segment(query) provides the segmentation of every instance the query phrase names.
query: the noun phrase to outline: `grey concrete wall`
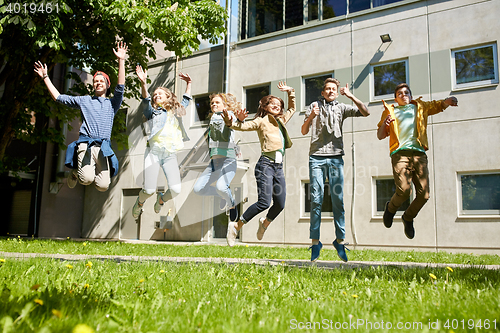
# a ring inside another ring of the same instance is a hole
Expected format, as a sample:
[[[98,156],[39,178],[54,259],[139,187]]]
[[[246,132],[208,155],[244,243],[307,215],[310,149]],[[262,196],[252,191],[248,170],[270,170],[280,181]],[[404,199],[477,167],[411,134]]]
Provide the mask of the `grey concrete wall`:
[[[309,25],[237,42],[230,54],[229,73],[229,91],[243,102],[246,88],[270,83],[272,94],[286,98],[275,86],[282,79],[297,90],[297,111],[287,126],[294,145],[286,153],[284,166],[287,184],[287,205],[266,233],[263,242],[293,244],[309,244],[309,219],[303,213],[303,183],[308,181],[308,162],[309,136],[301,136],[300,129],[304,114],[302,77],[332,73],[344,84],[351,83],[353,93],[367,105],[372,114],[367,118],[347,119],[344,124],[345,202],[347,240],[363,247],[382,248],[436,249],[498,253],[500,248],[496,235],[500,234],[500,216],[465,218],[458,215],[457,172],[496,171],[500,169],[499,127],[500,121],[498,85],[452,91],[451,50],[463,47],[499,42],[500,26],[497,15],[500,10],[500,1],[443,0],[439,1],[405,1],[381,9]],[[431,198],[415,220],[416,237],[409,241],[403,234],[403,227],[397,218],[392,229],[386,229],[374,206],[374,179],[392,176],[387,140],[376,140],[376,130],[382,110],[382,101],[373,100],[370,73],[370,65],[408,59],[408,81],[415,97],[423,96],[424,100],[439,99],[455,94],[459,100],[459,106],[429,118],[429,159]],[[122,207],[123,189],[140,189],[138,178],[142,165],[145,140],[137,133],[141,120],[133,101],[129,110],[129,129],[134,145],[121,155],[122,170],[106,194],[86,192],[86,207],[91,207],[83,222],[89,237],[120,237],[115,226],[127,214]],[[180,95],[184,88],[181,84],[174,87],[174,71],[188,72],[193,78],[193,96],[222,91],[222,48],[216,47],[195,54],[176,63],[174,58],[151,62],[149,74],[154,86],[165,83]],[[244,159],[248,159],[250,168],[237,181],[249,201],[242,206],[246,209],[257,200],[254,173],[255,164],[260,156],[260,147],[256,132],[239,133],[235,136],[240,140]],[[201,225],[201,207],[207,208],[211,203],[193,195],[187,195],[189,207],[196,207],[200,212],[181,217],[196,220],[188,229],[180,228],[174,238],[187,240],[210,239],[207,235],[209,220]],[[194,122],[194,109],[191,105],[185,120],[191,140],[179,155],[186,154],[206,128]],[[145,204],[144,224],[141,238],[154,239],[164,237],[151,228],[156,217],[152,210],[154,198]],[[256,242],[257,220],[264,212],[244,227],[241,236],[242,242]],[[326,245],[335,239],[332,218],[326,217],[321,228],[321,239]],[[382,44],[378,35],[389,33],[394,42]],[[105,209],[92,207],[101,200],[105,202]],[[350,103],[344,96],[338,101]]]

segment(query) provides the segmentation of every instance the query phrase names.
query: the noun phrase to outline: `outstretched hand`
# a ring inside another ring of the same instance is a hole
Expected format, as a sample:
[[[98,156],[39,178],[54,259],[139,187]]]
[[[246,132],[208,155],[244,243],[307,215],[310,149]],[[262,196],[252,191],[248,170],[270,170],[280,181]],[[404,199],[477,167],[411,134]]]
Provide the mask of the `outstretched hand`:
[[[341,87],[340,90],[340,94],[345,96],[349,98],[350,96],[351,98],[352,94],[349,89],[348,84],[346,83],[345,87]]]
[[[116,57],[121,60],[124,60],[128,50],[127,44],[122,41],[118,42],[117,43],[117,50],[113,49],[113,51]]]
[[[47,76],[47,68],[46,64],[43,64],[39,61],[37,61],[34,66],[34,70],[42,79],[46,74]]]
[[[295,89],[289,86],[287,86],[285,81],[280,81],[277,86],[278,86],[278,87],[281,91],[286,92],[292,91]]]
[[[452,106],[458,106],[458,99],[456,97],[452,96],[447,98],[444,101],[447,105]]]
[[[138,65],[136,67],[136,73],[138,77],[141,82],[141,83],[146,84],[147,82],[147,71],[143,70],[142,66]]]
[[[246,108],[241,109],[236,111],[236,116],[240,122],[243,122],[248,116],[248,111],[246,111]]]
[[[232,125],[233,119],[232,121],[232,116],[228,113],[227,109],[224,109],[222,112],[222,116],[224,121],[226,125],[226,126],[230,127]]]
[[[192,81],[192,80],[189,74],[185,73],[179,72],[179,78],[187,83],[191,83]]]

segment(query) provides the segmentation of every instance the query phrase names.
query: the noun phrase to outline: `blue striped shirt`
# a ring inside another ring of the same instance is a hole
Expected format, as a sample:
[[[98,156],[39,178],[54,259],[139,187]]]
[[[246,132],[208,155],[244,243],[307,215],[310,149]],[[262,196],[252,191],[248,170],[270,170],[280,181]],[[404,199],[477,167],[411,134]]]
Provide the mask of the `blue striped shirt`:
[[[114,117],[121,105],[123,100],[124,85],[117,85],[115,88],[113,97],[111,98],[92,96],[71,96],[62,94],[58,96],[57,101],[67,106],[81,110],[82,124],[79,133],[85,136],[96,139],[110,139]]]

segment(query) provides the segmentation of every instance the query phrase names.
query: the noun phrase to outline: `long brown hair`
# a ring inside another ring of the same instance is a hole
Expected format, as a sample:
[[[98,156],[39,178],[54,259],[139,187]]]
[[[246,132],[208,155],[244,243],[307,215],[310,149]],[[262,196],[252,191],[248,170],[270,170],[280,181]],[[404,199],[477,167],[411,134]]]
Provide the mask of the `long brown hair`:
[[[259,102],[259,106],[255,118],[262,117],[264,117],[270,112],[268,111],[270,102],[274,99],[276,99],[280,102],[281,106],[279,116],[283,115],[284,111],[284,101],[279,97],[278,97],[271,95],[267,95],[262,98]]]
[[[185,109],[180,103],[177,99],[176,95],[166,87],[159,87],[155,89],[155,91],[159,89],[165,92],[167,96],[167,100],[166,104],[161,106],[162,107],[167,110],[172,110],[175,116],[180,117],[185,115],[186,114],[186,110]],[[155,103],[153,99],[151,99],[151,105],[155,108],[159,106]]]

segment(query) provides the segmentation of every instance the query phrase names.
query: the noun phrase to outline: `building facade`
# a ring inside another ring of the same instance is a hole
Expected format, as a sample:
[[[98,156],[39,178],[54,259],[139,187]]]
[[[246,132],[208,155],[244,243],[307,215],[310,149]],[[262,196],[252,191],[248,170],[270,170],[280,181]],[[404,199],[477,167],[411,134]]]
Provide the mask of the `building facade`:
[[[432,1],[410,0],[358,0],[354,1],[280,0],[267,1],[243,0],[233,10],[233,24],[238,24],[238,33],[232,42],[195,52],[192,56],[181,59],[170,57],[152,61],[149,65],[150,87],[167,86],[181,96],[184,89],[183,82],[175,78],[179,71],[191,74],[193,99],[184,120],[190,139],[178,156],[183,182],[183,192],[172,202],[167,203],[160,214],[153,213],[154,198],[148,200],[139,219],[132,219],[131,210],[141,186],[146,140],[143,133],[143,122],[138,101],[130,100],[127,115],[129,150],[118,151],[121,170],[107,192],[101,193],[89,186],[85,188],[81,237],[153,240],[225,241],[227,215],[219,210],[218,198],[196,196],[192,191],[194,182],[209,162],[205,135],[208,122],[208,95],[224,91],[234,94],[250,113],[255,113],[259,98],[270,93],[286,100],[286,95],[278,90],[277,83],[283,80],[296,89],[297,111],[287,126],[293,144],[284,157],[287,196],[285,209],[271,225],[261,242],[285,244],[309,244],[308,156],[310,137],[300,133],[306,107],[318,97],[324,78],[335,77],[366,104],[371,114],[368,118],[348,118],[343,124],[345,182],[344,189],[347,241],[360,247],[386,249],[392,248],[500,253],[500,118],[498,81],[498,53],[500,0],[442,0]],[[382,222],[384,205],[394,191],[388,140],[378,141],[376,132],[382,111],[382,100],[392,103],[394,86],[407,81],[415,98],[421,96],[426,100],[442,99],[452,95],[458,98],[459,106],[429,118],[429,162],[431,197],[415,220],[416,237],[411,241],[405,237],[399,211],[392,229],[386,229]],[[253,170],[260,155],[260,146],[256,132],[236,132],[242,153],[232,187],[242,211],[258,199]],[[329,198],[325,196],[320,240],[325,244],[331,243],[335,236]],[[241,231],[240,242],[256,243],[257,217]],[[160,174],[159,190],[166,188],[164,175]],[[350,103],[346,97],[339,97],[339,102]]]

